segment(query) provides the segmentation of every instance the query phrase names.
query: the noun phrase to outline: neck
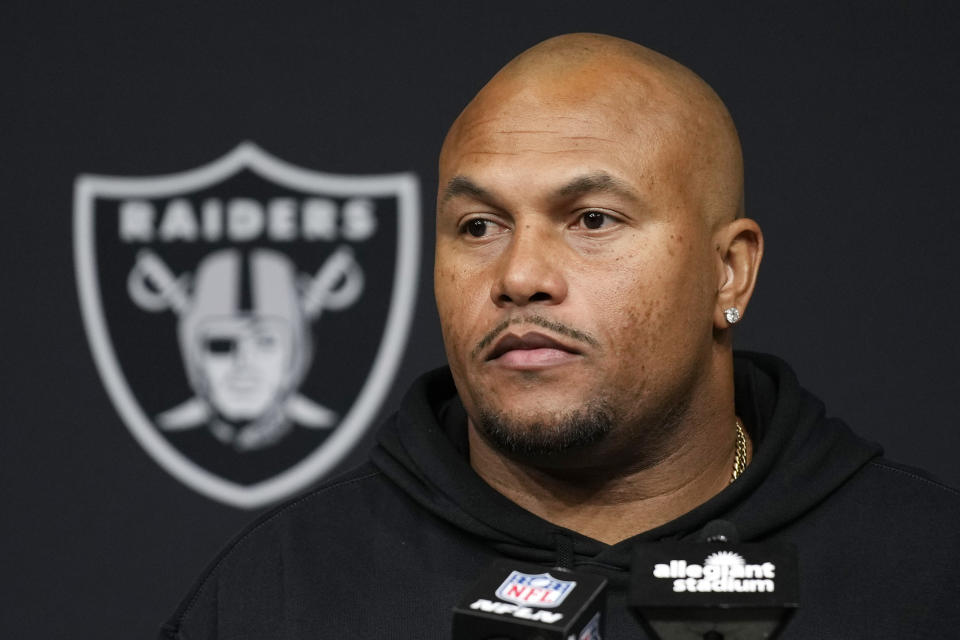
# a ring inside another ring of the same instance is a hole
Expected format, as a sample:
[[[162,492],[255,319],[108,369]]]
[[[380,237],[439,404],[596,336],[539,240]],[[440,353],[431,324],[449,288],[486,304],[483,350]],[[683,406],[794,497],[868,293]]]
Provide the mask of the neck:
[[[567,462],[520,460],[506,456],[492,447],[468,420],[471,467],[493,488],[520,506],[550,522],[611,545],[671,521],[710,499],[729,485],[736,455],[736,425],[731,383],[723,396],[722,409],[713,406],[710,411],[687,413],[669,428],[669,433],[659,444],[660,455],[650,456],[649,452],[640,460],[615,455],[616,450],[645,449],[641,446],[628,446],[630,429],[620,428],[618,432],[628,434],[625,442],[600,443],[591,451],[576,452]],[[751,443],[747,440],[748,461],[751,453]],[[706,414],[710,419],[697,418]]]

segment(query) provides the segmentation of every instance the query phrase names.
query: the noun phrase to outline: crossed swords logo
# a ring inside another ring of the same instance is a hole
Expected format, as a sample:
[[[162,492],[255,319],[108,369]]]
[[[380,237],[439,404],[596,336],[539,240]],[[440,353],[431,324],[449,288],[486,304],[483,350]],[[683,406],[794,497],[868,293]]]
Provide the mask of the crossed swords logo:
[[[177,316],[181,350],[190,383],[196,396],[158,415],[155,421],[161,430],[171,432],[188,430],[207,425],[218,439],[242,451],[262,448],[274,443],[288,433],[294,423],[313,429],[328,429],[338,421],[336,413],[299,393],[297,389],[309,367],[312,354],[309,325],[327,311],[343,310],[354,304],[364,289],[364,275],[349,246],[341,245],[324,262],[315,274],[295,274],[291,261],[281,253],[266,249],[255,249],[250,252],[252,264],[272,276],[267,285],[268,293],[286,330],[289,355],[286,361],[283,381],[272,383],[274,388],[258,390],[269,395],[269,402],[255,416],[246,416],[239,427],[231,420],[224,418],[230,407],[211,390],[212,382],[198,372],[196,338],[197,316],[203,314],[204,298],[223,297],[222,286],[204,288],[196,279],[203,271],[232,264],[234,272],[238,270],[239,249],[215,251],[202,260],[195,274],[185,273],[177,276],[157,254],[147,249],[140,251],[128,276],[127,287],[130,297],[139,308],[152,313],[171,311]],[[243,312],[234,307],[223,317],[232,322],[256,320],[258,314]],[[230,269],[220,268],[220,274],[231,274]]]

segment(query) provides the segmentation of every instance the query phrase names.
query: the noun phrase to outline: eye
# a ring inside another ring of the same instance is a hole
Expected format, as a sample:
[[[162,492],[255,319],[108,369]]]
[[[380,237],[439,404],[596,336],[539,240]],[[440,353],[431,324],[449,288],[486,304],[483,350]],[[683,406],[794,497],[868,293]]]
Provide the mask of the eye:
[[[228,354],[233,352],[236,348],[236,341],[230,338],[206,338],[204,345],[206,351],[212,354]]]
[[[610,215],[600,210],[589,210],[579,215],[578,224],[587,229],[595,230],[608,226],[616,220]]]
[[[272,335],[265,333],[260,333],[256,335],[256,342],[258,347],[262,349],[270,349],[274,347],[276,343],[276,339]]]
[[[499,226],[495,222],[481,218],[472,218],[463,223],[459,230],[461,234],[468,234],[473,237],[478,238],[484,237],[497,230]]]

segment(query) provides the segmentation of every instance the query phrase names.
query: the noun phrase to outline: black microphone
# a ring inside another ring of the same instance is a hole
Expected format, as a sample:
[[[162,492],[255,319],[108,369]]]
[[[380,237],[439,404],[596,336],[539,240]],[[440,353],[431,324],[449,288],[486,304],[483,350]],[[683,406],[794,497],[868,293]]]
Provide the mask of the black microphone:
[[[785,543],[740,543],[736,527],[730,522],[719,520],[707,524],[696,542],[662,542],[637,545],[633,550],[629,604],[634,607],[649,634],[661,640],[769,640],[781,631],[799,605],[799,578],[795,546]]]
[[[600,640],[604,635],[603,620],[606,580],[600,576],[557,568],[546,571],[540,566],[499,560],[485,571],[453,610],[452,640],[589,640]]]

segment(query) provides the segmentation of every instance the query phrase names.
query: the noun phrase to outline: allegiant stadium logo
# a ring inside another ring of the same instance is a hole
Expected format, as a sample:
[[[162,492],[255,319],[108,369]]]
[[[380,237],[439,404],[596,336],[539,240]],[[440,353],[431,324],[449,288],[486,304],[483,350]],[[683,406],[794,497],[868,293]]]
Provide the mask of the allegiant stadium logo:
[[[403,354],[415,302],[420,231],[418,181],[412,173],[369,176],[327,174],[292,166],[247,142],[211,164],[182,173],[149,177],[81,176],[76,180],[74,223],[76,273],[85,327],[101,377],[123,421],[147,452],[170,473],[200,493],[234,506],[253,508],[278,500],[312,483],[342,460],[376,417]]]
[[[729,551],[717,551],[707,556],[702,564],[688,563],[684,560],[672,560],[668,563],[659,563],[654,566],[653,573],[654,578],[673,579],[673,592],[717,592],[775,592],[776,565],[771,562],[748,564],[741,554]]]

